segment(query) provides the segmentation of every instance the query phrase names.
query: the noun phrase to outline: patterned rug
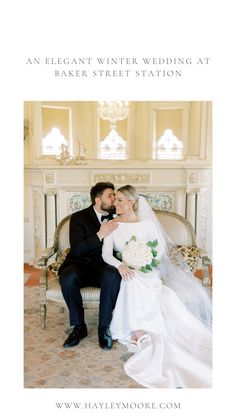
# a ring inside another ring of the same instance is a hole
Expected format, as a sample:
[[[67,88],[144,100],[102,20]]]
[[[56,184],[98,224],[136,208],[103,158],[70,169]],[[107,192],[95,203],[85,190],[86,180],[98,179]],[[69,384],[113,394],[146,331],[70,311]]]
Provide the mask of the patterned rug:
[[[68,311],[60,312],[58,306],[51,304],[48,305],[47,316],[47,325],[45,330],[40,329],[38,302],[39,300],[39,291],[37,286],[25,286],[25,320],[24,325],[25,329],[24,340],[24,364],[25,368],[24,377],[24,382],[25,388],[138,388],[142,387],[125,375],[123,368],[124,363],[130,355],[127,351],[125,347],[115,341],[112,350],[107,352],[100,349],[98,345],[97,333],[98,315],[97,310],[89,309],[85,312],[88,331],[88,337],[82,340],[79,345],[71,349],[64,349],[62,345],[69,332],[68,319]]]

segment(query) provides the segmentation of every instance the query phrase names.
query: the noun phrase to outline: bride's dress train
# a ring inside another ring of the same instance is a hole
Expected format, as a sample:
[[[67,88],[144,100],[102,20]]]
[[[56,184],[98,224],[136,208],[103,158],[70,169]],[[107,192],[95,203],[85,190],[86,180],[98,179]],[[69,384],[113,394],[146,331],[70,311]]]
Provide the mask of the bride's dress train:
[[[196,318],[189,312],[173,290],[162,284],[158,270],[147,273],[136,271],[133,279],[121,281],[121,286],[110,327],[112,338],[127,346],[133,354],[125,364],[124,369],[129,376],[143,386],[155,388],[204,388],[211,387],[211,332]],[[122,250],[126,242],[134,235],[139,239],[153,240],[153,224],[147,220],[136,223],[119,223],[119,227],[104,240],[103,256],[106,262],[118,267],[120,263],[112,254],[113,247],[118,251]],[[131,338],[133,331],[143,331],[145,338],[138,341],[136,347]]]

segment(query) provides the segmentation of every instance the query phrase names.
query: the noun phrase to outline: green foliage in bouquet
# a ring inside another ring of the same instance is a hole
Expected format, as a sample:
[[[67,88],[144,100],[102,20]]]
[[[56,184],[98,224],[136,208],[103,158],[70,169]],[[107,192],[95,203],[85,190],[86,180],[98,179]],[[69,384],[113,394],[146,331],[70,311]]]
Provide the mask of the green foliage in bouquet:
[[[116,252],[116,257],[125,263],[132,268],[139,270],[145,273],[151,272],[152,270],[158,266],[159,262],[157,258],[158,253],[157,248],[158,244],[158,240],[150,241],[145,244],[142,240],[138,240],[134,234],[126,243],[125,247],[122,252]],[[148,261],[149,262],[140,266],[139,263],[144,262]]]
[[[153,240],[155,241],[151,241],[147,242],[147,247],[148,245],[151,249],[152,254],[153,258],[151,264],[148,264],[144,266],[142,266],[140,270],[145,273],[147,273],[153,270],[153,268],[154,268],[158,267],[159,261],[160,260],[156,259],[157,255],[158,255],[158,251],[156,249],[158,244],[158,240]]]

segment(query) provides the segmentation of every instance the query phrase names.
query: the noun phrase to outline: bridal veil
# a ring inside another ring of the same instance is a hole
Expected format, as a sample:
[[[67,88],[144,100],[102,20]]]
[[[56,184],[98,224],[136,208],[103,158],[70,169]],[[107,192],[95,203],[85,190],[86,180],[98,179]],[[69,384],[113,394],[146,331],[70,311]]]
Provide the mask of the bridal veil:
[[[158,246],[160,255],[158,268],[161,274],[162,280],[164,284],[172,289],[176,293],[187,309],[207,327],[211,329],[212,321],[212,307],[211,294],[208,288],[204,287],[201,281],[193,275],[184,259],[180,254],[176,257],[176,252],[172,251],[176,248],[176,245],[165,232],[160,223],[156,215],[149,205],[146,199],[141,195],[139,195],[138,206],[138,216],[140,220],[150,219],[155,225],[156,229],[156,237],[158,241]]]

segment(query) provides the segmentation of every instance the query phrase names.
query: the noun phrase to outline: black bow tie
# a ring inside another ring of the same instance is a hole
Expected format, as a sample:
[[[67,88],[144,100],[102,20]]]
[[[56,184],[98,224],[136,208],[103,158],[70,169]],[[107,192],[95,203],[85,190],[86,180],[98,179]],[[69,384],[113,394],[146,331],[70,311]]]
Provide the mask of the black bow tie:
[[[102,215],[101,217],[101,221],[102,223],[105,219],[109,220],[110,219],[110,215],[109,214],[107,215]]]

